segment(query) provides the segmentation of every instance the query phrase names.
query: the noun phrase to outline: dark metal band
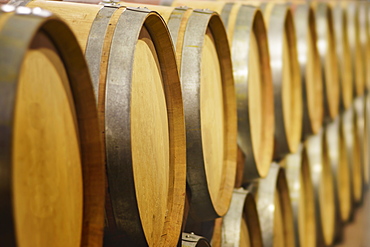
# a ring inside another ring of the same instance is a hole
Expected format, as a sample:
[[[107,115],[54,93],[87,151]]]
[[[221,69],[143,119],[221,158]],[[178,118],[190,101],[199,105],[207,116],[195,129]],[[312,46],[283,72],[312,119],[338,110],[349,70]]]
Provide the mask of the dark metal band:
[[[283,58],[283,44],[285,29],[285,19],[287,12],[288,4],[276,4],[271,11],[268,25],[268,34],[270,58],[270,65],[271,67],[274,91],[274,102],[275,124],[275,130],[274,134],[275,140],[274,156],[281,158],[286,154],[290,152],[287,136],[287,131],[285,126],[284,117],[283,103],[282,92],[283,83],[282,78]],[[264,13],[268,7],[268,3],[264,3],[259,6]]]
[[[208,240],[203,237],[196,235],[193,233],[182,233],[182,247],[210,247]]]
[[[320,191],[323,187],[323,182],[325,174],[324,173],[324,166],[329,166],[328,161],[328,157],[324,153],[324,139],[324,133],[322,129],[317,135],[312,136],[308,139],[306,143],[307,147],[307,151],[312,181],[314,189],[315,213],[316,222],[316,226],[317,232],[316,231],[317,241],[317,246],[326,246],[325,243],[323,229],[323,224],[324,217],[323,213],[321,209],[321,204],[324,203],[320,198]],[[325,212],[325,214],[331,213],[335,214],[335,212]],[[334,191],[331,192],[334,194]]]
[[[178,37],[179,31],[181,24],[183,16],[185,13],[189,8],[187,7],[176,7],[171,14],[167,24],[168,28],[170,31],[170,33],[174,46],[176,46]]]
[[[307,79],[307,71],[306,67],[307,63],[307,54],[310,52],[308,46],[307,41],[309,38],[307,33],[311,31],[308,29],[309,25],[309,18],[310,6],[307,4],[297,4],[294,12],[294,16],[296,36],[297,43],[298,59],[300,66],[301,73],[302,91],[303,110],[302,129],[302,138],[304,139],[313,133],[313,128],[310,121],[310,117],[309,113],[311,109],[309,108],[307,87],[309,87]],[[317,50],[312,52],[317,53]]]
[[[32,9],[25,7],[14,8],[10,5],[2,5],[0,11],[0,15],[4,12],[16,12],[4,24],[0,31],[0,102],[1,106],[0,111],[1,118],[0,127],[1,132],[0,153],[0,196],[1,200],[0,209],[0,235],[1,243],[6,246],[16,246],[15,226],[13,217],[12,186],[12,167],[12,149],[14,110],[19,74],[23,61],[24,55],[29,48],[35,34],[40,31],[46,34],[54,45],[66,69],[73,97],[74,105],[76,111],[80,143],[83,174],[87,174],[83,177],[84,195],[83,226],[82,233],[81,246],[98,239],[96,232],[101,230],[103,222],[102,216],[104,188],[104,178],[103,159],[99,136],[97,111],[92,110],[96,107],[86,107],[96,105],[87,66],[84,60],[82,51],[75,37],[66,24],[55,17],[48,11],[37,8]],[[89,177],[96,172],[101,173],[101,177]],[[91,195],[101,195],[90,198]],[[94,236],[90,235],[95,229]],[[89,188],[95,188],[94,192]]]
[[[104,41],[110,20],[113,14],[117,8],[109,7],[102,7],[97,14],[95,18],[91,27],[87,42],[85,53],[85,57],[91,74],[95,97],[98,99],[99,87],[99,78],[101,71],[100,72],[101,59],[103,51],[103,47]]]
[[[291,224],[292,226],[283,230],[291,229],[293,231],[293,216],[290,199],[288,192],[288,187],[285,175],[284,169],[280,167],[277,163],[272,163],[270,170],[266,178],[260,180],[258,184],[257,195],[257,200],[256,202],[261,228],[263,242],[263,246],[270,247],[274,247],[274,228],[277,226],[274,226],[275,208],[275,202],[276,190],[280,191],[279,192],[279,199],[281,203],[281,207],[283,212],[283,218],[284,224]],[[294,246],[289,244],[291,244],[295,241],[293,232],[286,232],[284,235],[290,239],[286,239],[286,246]]]

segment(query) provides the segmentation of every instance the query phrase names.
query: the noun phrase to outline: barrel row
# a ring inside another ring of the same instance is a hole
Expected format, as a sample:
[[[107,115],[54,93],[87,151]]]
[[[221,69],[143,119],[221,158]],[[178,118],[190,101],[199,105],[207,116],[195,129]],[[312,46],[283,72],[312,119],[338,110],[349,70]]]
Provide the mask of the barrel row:
[[[347,2],[332,5],[324,3],[302,4],[201,2],[175,1],[171,3],[182,7],[147,6],[118,2],[106,2],[101,5],[45,1],[14,1],[1,7],[2,76],[5,109],[2,135],[7,136],[2,146],[4,163],[0,174],[3,178],[1,211],[2,239],[10,245],[48,245],[57,241],[61,246],[88,245],[101,245],[103,222],[105,226],[105,245],[142,246],[175,246],[181,238],[184,246],[200,244],[206,240],[191,234],[180,235],[181,230],[192,231],[194,225],[201,225],[220,217],[211,235],[213,246],[223,242],[225,234],[217,233],[217,228],[228,231],[229,214],[238,213],[243,236],[239,236],[242,242],[267,245],[292,246],[308,242],[331,245],[340,231],[333,222],[345,222],[353,211],[349,208],[362,202],[364,186],[368,181],[367,127],[366,56],[368,50],[367,37],[363,37],[363,29],[368,23],[357,16],[364,8]],[[301,169],[302,187],[307,193],[294,204],[294,188],[298,173],[289,177],[289,171]],[[344,179],[350,185],[351,199],[339,214],[336,207],[348,196],[340,193]],[[243,195],[238,209],[232,209],[236,193]],[[299,164],[311,163],[311,168],[289,168],[291,163]],[[289,162],[289,153],[295,153],[302,161]],[[50,20],[60,24],[49,29],[42,25]],[[49,10],[62,18],[72,31],[56,17],[38,7]],[[353,6],[355,14],[347,22],[344,17]],[[349,157],[347,166],[342,159],[347,151]],[[348,134],[346,143],[335,142]],[[344,25],[334,26],[334,16]],[[312,235],[300,237],[306,228]],[[32,28],[23,23],[38,21]],[[312,222],[302,226],[302,217]],[[354,31],[354,42],[346,34]],[[358,76],[352,69],[362,67]],[[306,180],[311,169],[312,182]],[[312,199],[312,205],[303,202],[308,198]],[[34,9],[13,6],[25,5]],[[50,239],[43,235],[50,231]],[[324,182],[328,176],[333,182]],[[13,56],[16,62],[8,63]],[[232,190],[243,185],[244,189]]]

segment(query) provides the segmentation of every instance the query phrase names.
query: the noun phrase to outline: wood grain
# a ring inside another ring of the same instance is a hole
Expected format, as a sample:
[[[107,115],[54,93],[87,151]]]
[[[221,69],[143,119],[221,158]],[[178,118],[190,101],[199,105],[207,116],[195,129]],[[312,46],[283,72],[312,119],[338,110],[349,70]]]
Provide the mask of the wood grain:
[[[18,238],[18,245],[23,246],[78,246],[81,240],[82,220],[82,201],[83,197],[81,163],[78,132],[72,98],[68,83],[68,78],[62,63],[56,52],[48,49],[39,49],[27,51],[20,75],[17,106],[15,114],[13,153],[13,178],[15,215]]]

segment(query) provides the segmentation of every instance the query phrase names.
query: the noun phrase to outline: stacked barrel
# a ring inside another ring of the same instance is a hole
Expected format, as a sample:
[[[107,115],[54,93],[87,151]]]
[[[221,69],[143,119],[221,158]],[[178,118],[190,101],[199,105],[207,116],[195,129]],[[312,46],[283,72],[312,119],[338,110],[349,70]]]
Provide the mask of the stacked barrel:
[[[370,179],[370,4],[365,1],[246,1],[133,0],[129,2],[90,0],[45,1],[37,0],[0,0],[0,47],[0,246],[216,246],[290,247],[331,246],[341,241],[346,224],[352,221],[357,208],[362,206]]]

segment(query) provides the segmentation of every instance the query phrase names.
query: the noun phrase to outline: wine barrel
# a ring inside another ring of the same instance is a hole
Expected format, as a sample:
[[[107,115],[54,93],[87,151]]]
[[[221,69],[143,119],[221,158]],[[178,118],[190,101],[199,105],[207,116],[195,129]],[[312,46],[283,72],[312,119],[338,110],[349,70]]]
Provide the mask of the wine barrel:
[[[263,247],[262,236],[259,221],[256,205],[253,195],[248,191],[240,188],[238,189],[234,189],[232,200],[230,207],[226,215],[222,219],[221,236],[221,246],[228,246],[251,247]]]
[[[366,137],[365,128],[365,106],[366,102],[365,100],[365,96],[360,96],[355,99],[353,104],[356,121],[357,129],[358,140],[358,144],[360,155],[360,163],[362,176],[362,180],[365,187],[369,182],[368,172],[368,167],[365,166],[364,153],[370,151],[365,149],[365,135]]]
[[[211,246],[208,241],[208,240],[201,236],[196,235],[193,233],[182,233],[182,242],[181,246],[184,247],[209,247]]]
[[[359,96],[363,95],[365,88],[365,81],[366,73],[365,60],[366,50],[363,50],[361,38],[362,38],[361,32],[367,32],[361,28],[359,19],[360,13],[362,13],[360,5],[355,2],[343,2],[344,7],[347,13],[349,44],[351,52],[352,68],[354,80],[354,92],[355,96]]]
[[[185,119],[187,135],[187,182],[191,192],[190,209],[189,215],[196,221],[203,221],[212,220],[226,213],[231,201],[232,191],[235,181],[237,148],[236,141],[237,133],[236,102],[233,75],[232,74],[231,59],[226,32],[219,15],[212,11],[195,9],[167,7],[170,13],[165,20],[168,24],[176,48],[179,70],[181,77],[185,111]],[[165,16],[162,8],[149,6]]]
[[[314,188],[315,213],[316,225],[317,246],[329,246],[333,244],[336,230],[335,227],[336,217],[336,207],[334,197],[334,189],[333,178],[329,161],[329,157],[327,147],[324,139],[325,137],[322,129],[319,134],[311,136],[305,143],[307,152],[308,161],[311,172],[311,176]]]
[[[293,215],[287,182],[284,169],[280,167],[277,163],[272,163],[270,170],[266,178],[259,180],[255,197],[262,235],[263,246],[268,247],[278,247],[295,246]]]
[[[339,100],[340,96],[339,87],[339,82],[338,59],[336,55],[335,30],[334,29],[332,9],[326,2],[314,2],[313,5],[315,13],[317,36],[317,45],[320,57],[323,80],[324,104],[324,114],[326,121],[333,120],[338,115],[339,109]]]
[[[98,106],[105,144],[108,185],[108,193],[106,207],[107,236],[106,242],[129,246],[154,246],[161,245],[176,246],[180,234],[185,197],[186,160],[184,116],[181,89],[175,58],[169,33],[159,14],[142,8],[125,8],[118,4],[94,5],[60,2],[31,1],[27,6],[38,6],[57,13],[72,27],[85,53],[93,80],[95,93],[98,99]]]
[[[303,110],[302,129],[302,139],[306,139],[309,135],[318,133],[322,125],[323,119],[323,97],[322,72],[320,68],[320,60],[317,47],[316,40],[317,39],[315,17],[312,7],[307,4],[297,3],[293,3],[291,7],[293,13],[295,24],[295,30],[297,43],[298,61],[300,66],[302,89]]]
[[[369,183],[370,175],[370,155],[369,151],[370,145],[370,95],[368,94],[366,95],[365,96],[365,116],[364,135],[364,157],[363,155],[364,163],[364,176],[366,182]]]
[[[315,212],[314,193],[311,175],[311,171],[308,162],[307,152],[302,143],[296,153],[287,155],[285,159],[280,163],[285,169],[286,176],[288,183],[289,193],[292,205],[294,221],[295,240],[298,245],[302,247],[316,246],[317,241],[316,238],[316,225]]]
[[[232,59],[238,110],[238,145],[242,154],[244,159],[240,161],[244,171],[238,173],[240,182],[235,187],[240,187],[241,183],[266,176],[272,159],[273,151],[274,116],[273,97],[273,90],[269,60],[267,36],[262,14],[256,7],[244,5],[240,3],[177,0],[172,3],[173,6],[181,6],[186,5],[195,8],[206,9],[210,9],[219,13],[227,30]]]
[[[302,92],[300,78],[300,69],[298,61],[295,29],[293,16],[288,4],[279,4],[270,2],[268,3],[261,3],[260,7],[264,14],[265,22],[268,29],[268,33],[270,60],[274,89],[275,123],[274,160],[279,160],[289,153],[296,152],[300,142],[302,133]]]
[[[346,133],[344,133],[343,124],[339,116],[331,123],[325,127],[325,144],[327,147],[329,157],[329,161],[331,168],[333,176],[334,184],[334,196],[335,204],[338,208],[337,213],[337,225],[339,225],[343,222],[347,222],[350,218],[352,214],[351,184],[350,169],[350,164],[348,161],[348,154],[346,149],[345,140],[344,138]]]
[[[359,144],[359,140],[357,120],[355,110],[353,106],[347,110],[347,111],[343,112],[341,122],[342,120],[342,126],[344,135],[345,143],[348,155],[348,161],[350,165],[351,187],[352,203],[358,204],[362,201],[363,193],[363,183],[361,161],[361,154]]]
[[[38,8],[16,7],[3,4],[0,8],[0,132],[1,139],[0,146],[0,241],[3,246],[101,246],[104,221],[105,174],[104,155],[93,89],[87,66],[80,48],[74,35],[64,22],[47,11]]]
[[[340,96],[340,109],[343,110],[348,109],[351,105],[353,98],[353,80],[351,56],[349,41],[347,22],[347,15],[346,11],[342,7],[340,2],[331,2],[332,8],[334,30],[335,36],[336,50],[336,54],[338,61],[339,76]]]

